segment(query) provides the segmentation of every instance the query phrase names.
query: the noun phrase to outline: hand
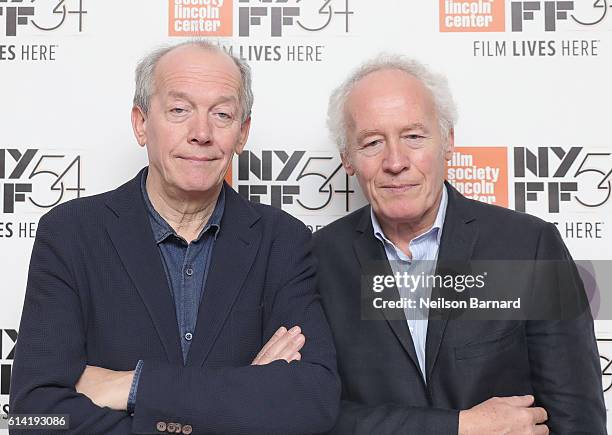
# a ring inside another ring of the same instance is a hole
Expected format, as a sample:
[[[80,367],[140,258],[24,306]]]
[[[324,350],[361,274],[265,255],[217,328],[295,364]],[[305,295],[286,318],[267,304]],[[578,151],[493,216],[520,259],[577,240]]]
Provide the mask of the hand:
[[[98,406],[103,407],[108,407],[114,410],[123,411],[127,411],[127,406],[128,398],[134,374],[134,371],[116,371],[94,366],[86,366],[86,367],[75,387],[77,392],[85,395]]]
[[[299,361],[301,358],[299,351],[305,343],[305,337],[301,334],[301,330],[299,326],[295,326],[288,331],[285,327],[280,327],[270,339],[263,347],[250,365],[265,365],[277,360],[284,360],[288,362],[295,361]]]
[[[547,426],[543,424],[548,418],[546,410],[540,407],[532,407],[535,398],[529,394],[525,396],[494,397],[485,401],[468,410],[459,411],[459,435],[499,434],[509,435],[527,434],[532,435],[547,435],[549,431]]]

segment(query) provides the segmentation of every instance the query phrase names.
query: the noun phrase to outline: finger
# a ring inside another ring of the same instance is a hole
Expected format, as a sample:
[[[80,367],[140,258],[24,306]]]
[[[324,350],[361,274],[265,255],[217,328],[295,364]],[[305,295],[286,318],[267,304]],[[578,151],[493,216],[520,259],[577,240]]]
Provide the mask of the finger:
[[[287,333],[287,329],[283,326],[281,326],[266,343],[261,350],[260,353],[264,353],[275,343]]]
[[[295,326],[282,336],[278,339],[265,351],[263,355],[272,356],[272,357],[276,356],[277,357],[272,359],[278,359],[279,354],[287,345],[287,344],[291,343],[294,338],[300,334],[300,327]]]
[[[304,335],[302,334],[298,334],[300,335],[295,336],[285,347],[282,352],[285,354],[289,354],[292,355],[296,352],[300,351],[304,345],[306,340]]]
[[[297,352],[302,348],[305,342],[305,337],[301,334],[300,334],[287,341],[284,337],[281,343],[280,340],[277,344],[285,343],[284,347],[272,347],[265,357],[269,362],[282,359],[287,360],[289,359]]]
[[[287,359],[285,360],[289,363],[293,361],[300,361],[301,359],[301,354],[298,352],[294,353],[293,353],[289,359]]]
[[[253,362],[252,364],[256,364],[263,365],[268,364],[273,361],[282,358],[286,355],[279,356],[283,350],[292,339],[293,338],[289,333],[285,333],[264,351],[262,350]]]
[[[275,343],[287,333],[287,329],[283,326],[281,326],[261,349],[253,361],[253,364],[259,363],[258,362],[274,343]]]
[[[525,395],[523,396],[518,396],[500,397],[499,399],[509,405],[519,407],[527,407],[531,406],[534,402],[534,396],[530,395]]]
[[[533,420],[532,420],[534,424],[543,423],[549,418],[545,409],[541,407],[534,407],[528,409],[531,415]]]
[[[549,430],[547,426],[543,424],[539,424],[541,425],[536,425],[535,428],[534,433],[537,435],[549,435]]]

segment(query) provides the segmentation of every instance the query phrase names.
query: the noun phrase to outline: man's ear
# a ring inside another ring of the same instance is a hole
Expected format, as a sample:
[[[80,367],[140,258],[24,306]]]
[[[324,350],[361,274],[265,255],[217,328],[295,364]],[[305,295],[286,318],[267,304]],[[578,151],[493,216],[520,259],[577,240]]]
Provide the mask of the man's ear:
[[[348,152],[345,147],[345,149],[340,153],[342,164],[346,172],[349,176],[353,176],[355,174],[355,170],[352,165],[350,159],[349,155],[348,157]]]
[[[241,154],[244,149],[245,146],[248,139],[250,128],[251,122],[251,118],[250,116],[242,123],[241,128],[239,142],[236,146],[235,150],[236,154]]]
[[[131,113],[131,121],[134,134],[137,141],[140,146],[145,146],[146,142],[146,117],[144,113],[141,108],[137,106],[133,106]]]
[[[448,142],[447,143],[445,151],[444,149],[444,154],[445,160],[450,161],[454,152],[454,128],[451,128],[449,132]]]

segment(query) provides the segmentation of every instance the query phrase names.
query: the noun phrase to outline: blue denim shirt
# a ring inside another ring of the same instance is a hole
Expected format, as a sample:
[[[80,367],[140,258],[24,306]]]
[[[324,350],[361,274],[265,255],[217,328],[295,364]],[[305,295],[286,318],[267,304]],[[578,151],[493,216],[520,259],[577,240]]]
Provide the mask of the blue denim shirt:
[[[193,339],[199,307],[210,264],[211,256],[215,240],[219,231],[225,204],[225,187],[222,188],[214,210],[209,220],[195,240],[190,243],[176,233],[154,208],[146,191],[146,182],[148,169],[143,172],[141,183],[141,190],[156,243],[159,249],[171,292],[173,296],[180,335],[183,358],[185,362]],[[134,409],[137,389],[143,362],[139,361],[135,370],[134,378],[128,400],[128,412],[132,413]]]

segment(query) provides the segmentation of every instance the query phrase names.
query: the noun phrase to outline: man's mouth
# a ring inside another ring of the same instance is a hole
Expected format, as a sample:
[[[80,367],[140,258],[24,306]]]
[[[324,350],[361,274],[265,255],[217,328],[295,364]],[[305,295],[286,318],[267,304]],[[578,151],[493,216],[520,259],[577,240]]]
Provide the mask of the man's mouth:
[[[401,193],[409,191],[418,187],[419,185],[420,184],[412,183],[389,183],[391,184],[387,184],[380,186],[385,190],[394,193]]]
[[[211,157],[191,156],[180,156],[177,158],[184,160],[195,163],[202,163],[217,160],[217,158]]]

